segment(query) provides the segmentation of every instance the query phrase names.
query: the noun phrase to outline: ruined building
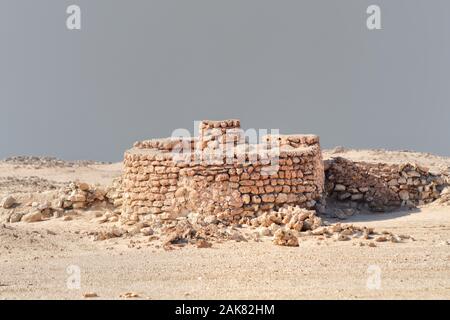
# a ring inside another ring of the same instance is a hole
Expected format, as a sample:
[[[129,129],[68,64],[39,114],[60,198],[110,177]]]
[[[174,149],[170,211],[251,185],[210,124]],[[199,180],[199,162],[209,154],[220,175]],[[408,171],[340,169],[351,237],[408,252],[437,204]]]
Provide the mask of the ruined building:
[[[265,212],[276,210],[287,204],[309,209],[322,208],[325,201],[344,204],[352,208],[362,208],[374,211],[387,211],[403,206],[414,206],[428,203],[438,198],[446,183],[441,176],[430,173],[427,168],[408,163],[398,164],[355,162],[340,157],[323,162],[318,135],[291,135],[267,134],[253,144],[248,142],[238,120],[200,121],[198,135],[194,137],[174,137],[136,142],[132,149],[126,151],[124,158],[124,173],[122,179],[122,220],[131,224],[144,220],[172,221],[193,212],[212,217],[226,223],[245,223]]]
[[[276,209],[286,204],[297,205],[304,208],[313,208],[317,201],[321,199],[324,189],[324,170],[318,136],[312,135],[265,135],[260,143],[251,143],[247,142],[239,120],[226,120],[222,121],[201,121],[199,129],[199,135],[195,137],[175,137],[136,142],[133,148],[125,152],[122,188],[124,193],[122,211],[125,218],[134,221],[149,219],[173,220],[190,212],[196,212],[205,216],[211,215],[223,222],[237,222],[246,217],[250,218],[255,217],[257,213]]]

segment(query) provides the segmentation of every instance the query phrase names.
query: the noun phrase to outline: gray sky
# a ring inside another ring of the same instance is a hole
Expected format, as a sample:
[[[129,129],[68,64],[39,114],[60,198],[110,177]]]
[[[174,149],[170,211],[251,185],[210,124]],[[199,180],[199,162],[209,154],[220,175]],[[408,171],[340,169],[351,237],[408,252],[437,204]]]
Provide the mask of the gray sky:
[[[118,161],[135,140],[169,136],[174,128],[193,128],[193,120],[205,119],[239,118],[245,128],[279,128],[282,133],[319,133],[323,147],[343,146],[361,148],[411,149],[450,156],[450,0],[398,0],[394,1],[334,0],[91,0],[1,0],[0,5],[0,158],[17,154],[52,155],[67,159],[89,159]],[[66,30],[66,6],[77,3],[82,9],[82,31]],[[369,31],[366,27],[366,7],[371,4],[381,5],[383,30]]]

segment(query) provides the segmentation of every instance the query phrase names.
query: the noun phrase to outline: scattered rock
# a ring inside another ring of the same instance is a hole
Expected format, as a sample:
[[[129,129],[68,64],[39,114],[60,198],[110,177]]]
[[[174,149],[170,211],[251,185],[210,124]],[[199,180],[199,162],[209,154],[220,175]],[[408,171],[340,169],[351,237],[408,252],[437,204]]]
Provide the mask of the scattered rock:
[[[383,236],[379,236],[375,238],[375,241],[378,242],[386,242],[388,240],[386,236],[382,235]]]
[[[145,236],[149,236],[153,235],[154,232],[152,228],[150,227],[145,227],[141,229],[140,232]]]
[[[22,217],[26,214],[22,213],[15,212],[11,214],[9,218],[9,222],[11,223],[15,223],[20,222],[22,218]]]
[[[24,215],[21,220],[24,222],[30,223],[42,221],[43,219],[43,217],[41,211],[38,210]]]
[[[120,295],[121,298],[138,298],[140,297],[139,294],[138,294],[134,292],[127,292]]]
[[[347,235],[341,233],[341,234],[338,235],[337,240],[340,241],[347,241],[351,240],[351,237]]]
[[[85,292],[87,293],[83,293],[83,297],[86,298],[94,298],[98,297],[97,293],[93,292]]]
[[[290,230],[281,229],[277,230],[274,236],[273,243],[277,245],[284,246],[299,246],[298,238],[294,234],[291,230]]]
[[[203,239],[201,239],[196,242],[197,249],[198,248],[211,248],[212,246],[213,245],[209,242]]]
[[[1,202],[1,206],[6,209],[12,208],[16,203],[16,199],[14,197],[10,196],[6,196]]]
[[[237,232],[233,232],[230,236],[230,239],[235,241],[238,242],[247,242],[247,240],[241,233],[236,231]]]

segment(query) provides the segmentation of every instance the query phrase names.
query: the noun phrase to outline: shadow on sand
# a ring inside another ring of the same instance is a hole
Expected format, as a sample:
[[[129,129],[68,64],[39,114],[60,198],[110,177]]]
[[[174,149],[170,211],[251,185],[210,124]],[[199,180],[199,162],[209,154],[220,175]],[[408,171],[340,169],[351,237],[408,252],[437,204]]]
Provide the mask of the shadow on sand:
[[[370,222],[394,219],[401,217],[418,213],[422,211],[421,209],[416,207],[417,208],[402,208],[394,211],[384,212],[380,212],[362,211],[356,214],[345,219],[331,218],[326,218],[331,222],[351,223],[358,222]]]

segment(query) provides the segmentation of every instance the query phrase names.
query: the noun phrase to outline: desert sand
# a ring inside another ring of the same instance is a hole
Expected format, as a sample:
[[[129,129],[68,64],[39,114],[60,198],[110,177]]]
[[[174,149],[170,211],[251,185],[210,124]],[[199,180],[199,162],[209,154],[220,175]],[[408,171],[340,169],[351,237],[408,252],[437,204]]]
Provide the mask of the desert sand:
[[[339,241],[329,238],[308,237],[300,238],[298,247],[274,246],[269,236],[259,240],[214,242],[211,248],[198,248],[194,246],[177,247],[173,250],[166,251],[156,242],[142,235],[94,241],[92,234],[99,226],[91,221],[97,217],[95,211],[88,211],[67,221],[61,218],[32,223],[0,223],[0,299],[82,299],[85,293],[95,293],[98,299],[122,299],[123,294],[129,292],[136,293],[138,299],[450,299],[450,205],[432,203],[418,208],[388,213],[364,213],[351,216],[343,222],[409,235],[414,239],[400,243],[380,242],[375,247],[361,246],[359,240]],[[0,163],[0,198],[11,194],[21,202],[40,201],[52,190],[71,181],[78,180],[93,184],[108,185],[121,174],[121,164],[83,163],[73,165],[45,163],[38,164],[4,161]],[[433,155],[401,151],[391,152],[380,150],[349,150],[338,148],[324,151],[324,158],[340,156],[355,160],[392,162],[415,161],[434,169],[450,172],[450,159]],[[75,288],[69,284],[74,266],[80,271],[80,286]],[[379,283],[373,287],[374,269]],[[0,218],[8,211],[0,208]],[[330,224],[338,220],[324,217]]]

